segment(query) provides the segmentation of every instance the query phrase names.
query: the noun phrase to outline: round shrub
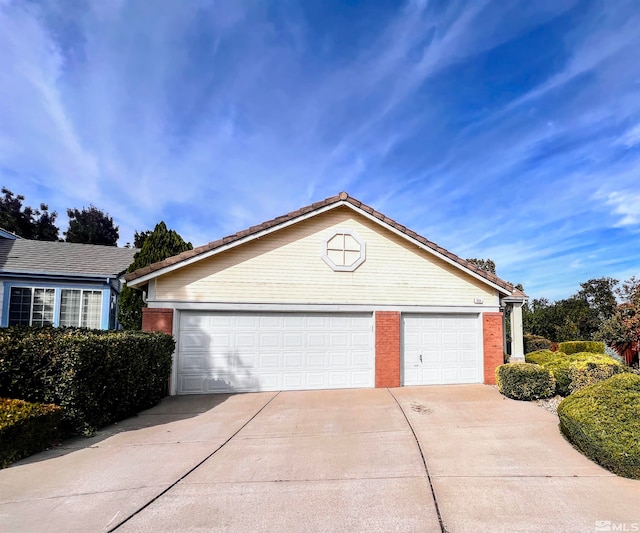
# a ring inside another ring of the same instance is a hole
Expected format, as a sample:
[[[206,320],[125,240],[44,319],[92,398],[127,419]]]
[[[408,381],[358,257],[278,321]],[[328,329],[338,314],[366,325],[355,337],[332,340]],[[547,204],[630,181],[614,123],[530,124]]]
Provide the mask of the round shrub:
[[[551,371],[556,381],[556,391],[558,395],[566,396],[584,386],[609,377],[617,373],[625,371],[625,367],[615,360],[603,354],[584,352],[568,354],[559,351],[555,352],[543,350],[525,355],[526,362],[538,364]]]
[[[555,392],[555,379],[550,371],[537,364],[525,363],[510,363],[497,367],[496,372],[496,379],[499,391],[504,395],[510,398],[518,400],[531,400],[553,396]]]
[[[530,334],[524,334],[523,338],[524,344],[524,349],[525,353],[527,353],[542,350],[551,350],[552,346],[552,341],[544,337],[536,335]]]
[[[640,479],[640,395],[640,376],[629,373],[623,373],[579,390],[562,401],[558,407],[561,432],[584,454],[605,468],[623,477]]]

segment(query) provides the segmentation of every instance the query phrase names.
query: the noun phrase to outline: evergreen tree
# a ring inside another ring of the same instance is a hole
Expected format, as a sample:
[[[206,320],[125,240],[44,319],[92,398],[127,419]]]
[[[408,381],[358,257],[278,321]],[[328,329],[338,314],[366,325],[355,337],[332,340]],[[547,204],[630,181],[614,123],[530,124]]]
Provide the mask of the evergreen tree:
[[[65,234],[67,242],[114,246],[117,246],[119,235],[118,227],[114,226],[114,222],[112,217],[90,204],[89,208],[83,208],[81,211],[77,209],[68,209],[67,212],[69,219],[69,227]]]
[[[135,243],[143,242],[141,250],[134,256],[134,260],[127,272],[132,272],[136,270],[193,248],[190,242],[185,242],[175,230],[169,230],[164,222],[159,222],[152,232],[136,232],[134,239]],[[140,330],[142,325],[142,309],[145,305],[142,298],[142,292],[125,286],[120,293],[118,320],[125,329]]]

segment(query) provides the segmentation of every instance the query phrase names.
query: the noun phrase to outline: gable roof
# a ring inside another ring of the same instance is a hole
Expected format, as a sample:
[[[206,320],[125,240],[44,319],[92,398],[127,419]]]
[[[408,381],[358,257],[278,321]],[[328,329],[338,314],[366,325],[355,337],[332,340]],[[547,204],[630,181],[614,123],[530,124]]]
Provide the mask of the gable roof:
[[[32,274],[40,276],[47,275],[93,277],[116,277],[122,274],[132,262],[137,249],[62,242],[39,241],[22,239],[12,240],[0,239],[0,274]]]
[[[346,206],[387,228],[416,243],[424,249],[477,278],[490,284],[505,294],[516,296],[526,296],[510,283],[490,273],[483,270],[434,243],[369,206],[352,197],[345,191],[337,195],[326,199],[225,237],[139,269],[123,276],[127,283],[131,286],[143,285],[148,280],[181,267],[206,258],[214,254],[285,227],[302,220],[341,206]]]

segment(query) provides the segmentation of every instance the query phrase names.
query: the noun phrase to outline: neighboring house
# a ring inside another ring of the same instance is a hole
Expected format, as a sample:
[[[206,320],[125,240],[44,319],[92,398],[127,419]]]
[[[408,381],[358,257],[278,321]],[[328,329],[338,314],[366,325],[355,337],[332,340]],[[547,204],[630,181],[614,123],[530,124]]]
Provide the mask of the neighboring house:
[[[170,390],[171,394],[362,387],[394,387],[405,385],[472,383],[494,383],[494,369],[503,362],[504,340],[503,307],[512,307],[513,359],[522,359],[522,306],[528,297],[509,283],[478,268],[344,193],[125,275],[128,285],[146,291],[149,307],[143,310],[143,329],[171,332],[177,339]]]
[[[4,327],[11,325],[32,325],[77,326],[100,329],[113,329],[117,327],[117,301],[121,286],[120,277],[132,262],[136,249],[73,243],[40,241],[21,239],[5,231],[0,231],[0,325]]]

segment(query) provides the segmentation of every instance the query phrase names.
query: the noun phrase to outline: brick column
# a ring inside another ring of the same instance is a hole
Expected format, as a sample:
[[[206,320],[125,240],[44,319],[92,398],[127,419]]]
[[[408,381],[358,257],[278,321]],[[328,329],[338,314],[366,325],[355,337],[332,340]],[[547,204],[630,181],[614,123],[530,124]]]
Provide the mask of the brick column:
[[[375,384],[376,388],[393,387],[400,387],[401,348],[400,334],[401,326],[401,312],[377,311],[375,314]]]
[[[484,372],[484,384],[495,384],[495,370],[499,365],[503,364],[504,359],[503,348],[503,316],[501,312],[485,312],[483,315],[483,350]]]
[[[149,332],[162,332],[171,335],[173,334],[173,309],[169,308],[142,308],[142,330]]]

